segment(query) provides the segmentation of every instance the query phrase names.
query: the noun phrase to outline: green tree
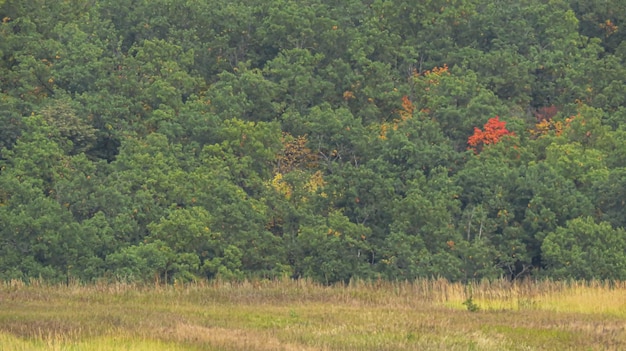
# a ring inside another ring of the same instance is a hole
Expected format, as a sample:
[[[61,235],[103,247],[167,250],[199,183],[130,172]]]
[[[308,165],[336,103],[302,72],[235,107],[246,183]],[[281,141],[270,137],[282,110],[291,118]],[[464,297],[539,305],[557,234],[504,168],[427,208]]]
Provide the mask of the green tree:
[[[326,81],[316,73],[324,57],[322,53],[313,54],[309,50],[302,48],[295,48],[288,50],[281,50],[275,58],[267,63],[264,70],[265,76],[279,87],[278,93],[287,107],[302,114],[312,107],[321,104],[333,88],[332,83]]]
[[[479,82],[479,78],[475,72],[457,67],[450,69],[446,65],[416,74],[411,78],[412,90],[412,103],[416,111],[426,118],[430,118],[437,123],[443,132],[452,142],[455,150],[460,151],[465,150],[467,146],[467,138],[472,132],[474,128],[485,124],[491,118],[504,112],[502,105],[494,93]]]
[[[457,198],[461,189],[454,184],[447,174],[447,170],[441,167],[433,168],[433,170],[428,178],[420,174],[413,179],[407,182],[407,191],[406,196],[394,200],[392,210],[392,221],[389,234],[382,245],[382,256],[379,262],[379,269],[387,274],[389,279],[415,279],[419,277],[432,277],[439,276],[454,280],[460,279],[462,275],[462,263],[458,255],[457,243],[463,241],[455,226],[455,218],[460,212],[460,203]]]
[[[625,23],[622,15],[626,9],[626,5],[619,1],[607,1],[605,2],[572,0],[570,5],[578,18],[580,22],[580,33],[588,37],[595,37],[602,40],[602,45],[607,52],[614,52],[623,40],[624,36],[623,31],[619,31]]]
[[[83,231],[81,225],[74,220],[70,212],[58,201],[59,195],[56,191],[56,182],[63,178],[68,170],[63,166],[69,160],[58,144],[50,136],[58,133],[43,117],[36,115],[26,119],[24,132],[11,151],[3,150],[8,160],[2,163],[0,175],[0,189],[2,189],[2,205],[0,211],[1,232],[3,265],[6,269],[3,273],[3,279],[26,279],[40,276],[44,278],[57,281],[74,277],[87,280],[102,272],[101,251],[104,239],[98,231]]]
[[[622,280],[626,275],[626,256],[623,249],[626,245],[626,233],[623,228],[615,229],[605,222],[596,223],[591,217],[580,217],[567,222],[564,227],[559,227],[552,232],[548,233],[542,245],[542,257],[546,270],[545,274],[558,279],[601,279]]]
[[[347,218],[334,210],[325,218],[318,217],[315,222],[304,225],[299,229],[297,239],[300,251],[299,257],[295,263],[295,273],[310,277],[327,284],[338,282],[346,283],[357,277],[366,278],[370,277],[370,259],[368,237],[370,232],[365,226],[353,223]]]
[[[167,283],[176,279],[184,281],[194,279],[195,277],[192,272],[197,272],[199,263],[197,257],[191,254],[175,254],[168,245],[158,240],[148,243],[141,243],[124,248],[117,252],[111,254],[106,257],[106,261],[109,277],[117,281],[128,282],[148,282],[153,281],[157,283],[164,280]]]
[[[592,180],[593,185],[589,192],[593,195],[594,203],[597,209],[599,220],[610,223],[613,227],[620,228],[626,228],[626,221],[622,215],[624,206],[626,206],[625,198],[626,194],[626,169],[622,167],[610,169],[605,177],[599,177]]]
[[[211,230],[212,220],[209,213],[201,207],[183,208],[172,207],[169,212],[167,217],[163,217],[158,221],[150,223],[148,227],[150,233],[147,240],[157,243],[162,242],[171,250],[169,259],[160,273],[166,282],[169,276],[173,278],[190,278],[199,277],[202,272],[206,276],[215,276],[222,265],[228,267],[240,267],[242,262],[224,262],[223,251],[225,246],[220,233]],[[188,270],[182,270],[178,267],[170,267],[175,263],[188,260],[191,256],[196,263],[188,267]],[[238,270],[228,272],[229,277],[242,273]]]

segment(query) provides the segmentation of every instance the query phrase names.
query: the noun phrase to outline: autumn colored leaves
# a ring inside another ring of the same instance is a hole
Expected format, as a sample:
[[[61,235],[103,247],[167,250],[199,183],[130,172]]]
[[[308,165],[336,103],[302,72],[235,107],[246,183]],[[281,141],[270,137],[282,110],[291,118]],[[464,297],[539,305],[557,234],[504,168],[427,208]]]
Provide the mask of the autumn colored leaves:
[[[500,141],[503,136],[508,135],[514,135],[514,133],[507,130],[506,127],[506,122],[500,121],[499,116],[495,116],[487,121],[482,130],[476,127],[474,129],[474,134],[468,138],[468,148],[473,149],[475,153],[478,153],[484,145],[494,144]]]

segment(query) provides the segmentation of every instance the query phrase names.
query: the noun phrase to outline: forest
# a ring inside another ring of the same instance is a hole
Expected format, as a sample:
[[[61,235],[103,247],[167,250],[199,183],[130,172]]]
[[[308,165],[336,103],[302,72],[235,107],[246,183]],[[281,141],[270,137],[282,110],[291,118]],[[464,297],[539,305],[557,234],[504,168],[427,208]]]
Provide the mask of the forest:
[[[505,278],[626,280],[626,2],[617,0],[344,0],[0,0],[0,280],[168,282],[220,279],[304,278],[325,284],[361,279],[411,280],[434,277],[457,281]]]

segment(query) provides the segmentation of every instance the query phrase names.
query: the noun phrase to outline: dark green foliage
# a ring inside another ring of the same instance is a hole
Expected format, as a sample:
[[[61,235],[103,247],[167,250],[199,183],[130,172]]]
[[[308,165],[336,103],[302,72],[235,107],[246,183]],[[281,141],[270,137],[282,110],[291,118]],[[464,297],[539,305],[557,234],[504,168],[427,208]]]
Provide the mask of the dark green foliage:
[[[466,299],[463,303],[463,305],[465,305],[468,311],[473,312],[478,312],[480,309],[479,305],[478,305],[473,301],[473,297],[470,296],[470,297]]]
[[[0,0],[0,279],[109,279],[170,282],[209,278],[232,279],[290,277],[310,278],[329,284],[359,278],[413,279],[434,276],[463,281],[532,275],[556,278],[625,279],[624,200],[626,193],[626,57],[624,5],[616,1],[526,0],[516,2],[475,0],[412,2],[403,0],[357,1],[294,0],[252,1],[96,0],[92,1]],[[468,138],[496,116],[506,122],[507,136],[468,150]]]
[[[626,257],[624,249],[626,242],[626,233],[623,228],[614,229],[610,224],[605,222],[595,223],[591,217],[580,217],[567,222],[566,227],[560,227],[547,235],[542,245],[544,263],[546,268],[546,275],[559,279],[599,279],[622,280],[626,279],[626,268],[624,264]]]

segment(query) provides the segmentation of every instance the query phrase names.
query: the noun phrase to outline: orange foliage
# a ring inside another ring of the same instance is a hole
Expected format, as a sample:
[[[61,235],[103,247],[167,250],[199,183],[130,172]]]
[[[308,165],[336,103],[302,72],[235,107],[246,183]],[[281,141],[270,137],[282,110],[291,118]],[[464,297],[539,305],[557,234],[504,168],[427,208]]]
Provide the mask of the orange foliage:
[[[400,118],[394,118],[391,123],[387,122],[383,122],[381,125],[379,138],[383,140],[387,139],[386,135],[387,131],[390,126],[394,131],[398,129],[399,125],[403,122],[413,117],[413,114],[415,110],[415,106],[407,95],[402,97],[402,108],[398,112]]]
[[[559,112],[558,108],[554,105],[550,105],[552,106],[542,107],[538,109],[533,113],[538,122],[540,122],[544,120],[550,120]]]
[[[600,24],[599,27],[603,29],[604,29],[605,33],[606,38],[607,37],[613,34],[618,31],[619,28],[609,19],[608,18],[605,22]]]
[[[441,76],[443,74],[448,74],[448,68],[447,64],[445,64],[441,67],[435,67],[431,70],[428,70],[424,71],[420,74],[417,70],[413,70],[413,76],[415,77],[422,76],[434,78],[437,76]]]
[[[415,108],[409,97],[405,95],[405,96],[402,97],[403,104],[402,102],[402,110],[399,111],[400,118],[404,121],[412,117]]]
[[[275,172],[285,174],[295,169],[310,168],[314,168],[317,163],[317,156],[311,149],[307,147],[308,140],[306,135],[295,137],[292,136],[288,133],[283,133],[281,140],[283,144],[283,149],[281,153],[276,156],[277,163],[275,167]]]
[[[530,130],[530,134],[535,137],[538,137],[552,133],[556,136],[560,136],[570,125],[573,120],[574,120],[575,116],[567,118],[563,121],[557,121],[550,119],[545,119],[536,124],[534,128]]]
[[[478,128],[474,127],[474,134],[468,138],[468,142],[469,148],[473,149],[476,152],[478,152],[479,148],[485,145],[494,144],[498,142],[503,136],[508,135],[515,135],[506,129],[506,122],[499,120],[499,116],[489,119],[482,130]]]

